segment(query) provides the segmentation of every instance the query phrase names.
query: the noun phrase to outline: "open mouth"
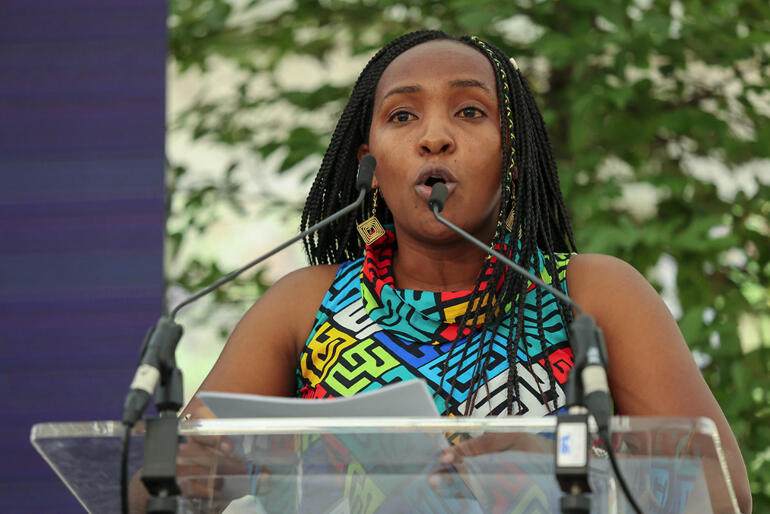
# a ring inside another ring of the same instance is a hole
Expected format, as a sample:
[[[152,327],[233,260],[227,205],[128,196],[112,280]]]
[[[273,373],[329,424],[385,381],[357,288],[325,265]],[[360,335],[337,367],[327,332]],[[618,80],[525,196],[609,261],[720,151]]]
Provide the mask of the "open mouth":
[[[441,183],[446,184],[447,181],[442,177],[436,176],[429,176],[424,182],[425,185],[432,188],[436,183]]]
[[[433,186],[438,183],[442,183],[446,185],[450,195],[457,186],[457,182],[452,173],[449,169],[443,166],[431,166],[420,173],[415,182],[415,189],[418,195],[426,201],[429,197]]]
[[[422,170],[417,179],[415,185],[422,186],[426,186],[430,188],[437,183],[440,182],[448,185],[455,182],[454,177],[449,169],[443,166],[432,166]]]

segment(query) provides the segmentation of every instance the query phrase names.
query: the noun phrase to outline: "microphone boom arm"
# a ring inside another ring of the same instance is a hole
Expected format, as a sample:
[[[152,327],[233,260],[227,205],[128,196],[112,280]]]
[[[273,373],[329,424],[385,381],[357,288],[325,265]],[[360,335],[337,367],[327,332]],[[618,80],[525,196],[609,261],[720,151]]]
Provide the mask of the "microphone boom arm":
[[[143,414],[153,393],[157,391],[158,418],[148,420],[142,479],[151,496],[147,504],[147,512],[174,514],[177,510],[176,496],[180,492],[176,482],[177,412],[182,406],[182,375],[175,362],[175,351],[182,334],[182,327],[173,321],[179,310],[235,278],[244,272],[301,239],[353,211],[359,207],[371,185],[376,162],[372,155],[362,157],[359,167],[356,184],[359,194],[355,201],[329,216],[261,256],[188,297],[173,308],[168,315],[161,317],[153,329],[149,331],[142,346],[139,365],[124,403],[123,415],[124,435],[121,446],[120,485],[121,501],[121,513],[128,514],[127,465],[131,429]]]
[[[574,364],[568,375],[566,390],[566,403],[571,415],[557,415],[555,465],[557,481],[566,494],[561,500],[561,508],[564,513],[590,513],[590,499],[587,495],[591,490],[588,478],[588,415],[592,415],[597,423],[599,434],[611,458],[611,463],[622,489],[635,512],[642,513],[616,463],[609,435],[610,404],[611,400],[606,374],[608,362],[602,333],[592,317],[584,313],[578,304],[556,288],[544,283],[541,279],[439,215],[448,197],[448,190],[444,183],[438,182],[433,185],[428,202],[436,220],[517,272],[551,293],[564,303],[574,308],[578,314],[570,325],[574,358]],[[586,434],[581,443],[573,445],[561,444],[561,436],[566,442],[577,427]],[[575,464],[575,457],[583,454],[584,458],[580,464]]]
[[[546,284],[539,278],[511,260],[504,256],[494,249],[489,247],[449,221],[439,215],[439,206],[434,203],[431,207],[435,218],[441,223],[461,235],[465,236],[465,239],[471,242],[475,245],[496,258],[519,273],[523,275],[531,281],[547,290],[553,294],[563,302],[572,307],[577,311],[579,315],[583,315],[584,313],[578,304],[568,297],[556,289]]]
[[[250,262],[238,269],[221,278],[210,285],[193,294],[189,297],[182,301],[170,311],[169,317],[173,320],[176,314],[184,307],[219,287],[223,284],[233,279],[254,266],[274,255],[301,239],[339,218],[348,214],[357,208],[362,201],[367,191],[362,188],[356,201],[318,223],[310,227],[301,233],[293,237],[267,253]]]

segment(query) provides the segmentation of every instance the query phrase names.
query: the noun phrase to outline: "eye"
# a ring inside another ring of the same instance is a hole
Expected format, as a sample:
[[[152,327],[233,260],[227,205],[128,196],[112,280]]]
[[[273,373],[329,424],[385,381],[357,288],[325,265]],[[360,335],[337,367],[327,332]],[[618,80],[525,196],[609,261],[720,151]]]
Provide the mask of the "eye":
[[[462,109],[457,113],[461,118],[465,118],[469,119],[478,118],[482,117],[486,115],[482,110],[476,107],[469,106]]]
[[[404,123],[412,120],[417,118],[413,114],[406,111],[400,110],[402,111],[398,111],[391,115],[388,121],[393,122],[400,123]]]

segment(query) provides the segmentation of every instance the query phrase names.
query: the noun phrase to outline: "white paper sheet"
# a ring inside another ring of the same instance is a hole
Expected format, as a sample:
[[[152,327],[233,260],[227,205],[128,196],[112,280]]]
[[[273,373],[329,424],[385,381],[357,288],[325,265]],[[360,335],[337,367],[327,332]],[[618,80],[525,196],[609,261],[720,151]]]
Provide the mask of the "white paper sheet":
[[[198,393],[198,397],[218,418],[320,417],[380,417],[397,416],[438,417],[439,413],[425,382],[421,378],[387,385],[381,388],[347,397],[324,399],[306,399],[205,391]]]

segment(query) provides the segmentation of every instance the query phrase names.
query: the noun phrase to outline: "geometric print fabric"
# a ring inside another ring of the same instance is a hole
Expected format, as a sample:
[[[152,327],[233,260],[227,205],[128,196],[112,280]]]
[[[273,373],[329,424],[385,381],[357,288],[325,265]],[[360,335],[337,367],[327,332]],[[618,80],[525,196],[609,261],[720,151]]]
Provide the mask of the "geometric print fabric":
[[[398,306],[390,312],[408,312],[411,320],[418,319],[419,328],[404,329],[403,318],[370,315],[382,299],[371,290],[384,286],[363,279],[364,258],[341,264],[316,316],[314,325],[299,359],[297,396],[308,399],[347,396],[397,382],[418,378],[424,379],[434,397],[438,411],[443,415],[458,415],[466,411],[467,402],[474,400],[472,412],[475,416],[506,415],[509,363],[506,347],[506,339],[511,328],[509,322],[504,322],[496,334],[462,339],[449,354],[452,338],[441,337],[452,325],[444,314],[436,315],[437,308],[427,313],[418,300],[434,293],[393,289],[406,304]],[[526,298],[524,333],[525,348],[519,348],[514,359],[519,385],[519,404],[513,406],[516,415],[542,416],[565,407],[564,387],[573,359],[563,320],[553,295],[545,291],[538,293],[531,283]],[[566,293],[566,270],[570,254],[557,254],[555,265],[562,291]],[[554,282],[546,270],[544,256],[538,251],[540,269],[536,272],[548,285]],[[475,395],[468,389],[472,377],[482,365],[485,369]],[[556,380],[552,388],[548,377],[546,361],[550,362]],[[476,355],[482,343],[484,347],[484,363],[478,362]],[[538,329],[537,305],[541,311],[543,330]],[[443,382],[441,375],[448,358],[449,363]],[[446,399],[451,397],[452,408],[447,412]],[[415,334],[426,334],[421,342]]]

